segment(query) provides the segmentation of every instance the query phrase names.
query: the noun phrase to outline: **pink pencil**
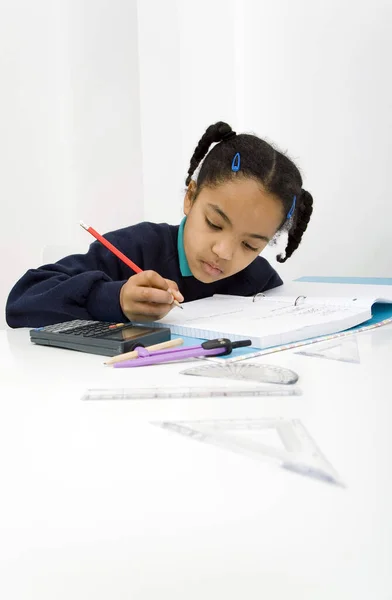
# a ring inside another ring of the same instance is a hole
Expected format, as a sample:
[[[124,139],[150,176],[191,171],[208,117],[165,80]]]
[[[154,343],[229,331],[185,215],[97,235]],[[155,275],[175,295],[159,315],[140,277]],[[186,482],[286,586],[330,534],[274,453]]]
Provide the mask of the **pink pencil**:
[[[144,271],[139,267],[119,250],[112,244],[102,236],[93,228],[90,226],[88,226],[81,221],[80,222],[80,226],[90,233],[94,237],[114,254],[136,273],[140,273]],[[178,301],[174,299],[174,304],[180,308],[183,309],[183,308]]]

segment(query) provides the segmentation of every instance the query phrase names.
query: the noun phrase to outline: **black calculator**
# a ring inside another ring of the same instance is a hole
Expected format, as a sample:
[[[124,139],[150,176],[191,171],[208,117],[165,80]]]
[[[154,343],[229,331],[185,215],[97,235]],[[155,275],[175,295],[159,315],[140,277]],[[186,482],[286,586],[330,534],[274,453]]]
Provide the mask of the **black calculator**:
[[[171,340],[171,331],[168,327],[157,328],[129,323],[115,323],[84,320],[73,320],[30,330],[30,340],[36,344],[57,347],[106,356],[113,356],[133,350],[137,346],[148,346]]]

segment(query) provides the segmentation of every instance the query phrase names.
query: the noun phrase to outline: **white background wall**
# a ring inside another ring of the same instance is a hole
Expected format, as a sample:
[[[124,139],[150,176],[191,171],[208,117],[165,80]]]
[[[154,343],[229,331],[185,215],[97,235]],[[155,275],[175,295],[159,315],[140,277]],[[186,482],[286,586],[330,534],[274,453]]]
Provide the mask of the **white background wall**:
[[[4,326],[3,309],[8,292],[15,281],[29,268],[41,264],[42,247],[49,245],[73,246],[77,249],[88,247],[91,237],[78,226],[80,219],[101,230],[106,231],[143,219],[143,202],[136,0],[23,0],[0,0],[0,197],[2,211],[0,245],[1,266],[0,293],[0,326]]]
[[[392,45],[392,1],[376,0],[372,4],[367,0],[306,0],[263,2],[246,0],[243,4],[245,35],[244,56],[245,126],[273,140],[298,162],[304,173],[304,185],[314,194],[315,210],[301,247],[279,271],[288,277],[304,274],[370,276],[392,276],[392,255],[390,225],[392,218],[392,198],[390,178],[392,155],[392,88],[391,67]]]
[[[0,195],[2,211],[0,306],[4,305],[9,288],[26,269],[39,264],[42,246],[50,244],[85,246],[90,242],[77,225],[80,218],[105,231],[142,220],[179,222],[186,171],[193,151],[206,126],[218,120],[226,120],[238,131],[252,131],[273,141],[297,162],[304,173],[304,186],[314,194],[315,212],[300,249],[283,267],[273,261],[283,242],[264,253],[287,279],[303,274],[392,276],[392,254],[389,244],[389,225],[392,214],[388,176],[392,142],[392,86],[390,74],[392,3],[388,0],[273,1],[175,0],[35,0],[0,0]],[[11,256],[11,248],[19,250],[18,256]]]

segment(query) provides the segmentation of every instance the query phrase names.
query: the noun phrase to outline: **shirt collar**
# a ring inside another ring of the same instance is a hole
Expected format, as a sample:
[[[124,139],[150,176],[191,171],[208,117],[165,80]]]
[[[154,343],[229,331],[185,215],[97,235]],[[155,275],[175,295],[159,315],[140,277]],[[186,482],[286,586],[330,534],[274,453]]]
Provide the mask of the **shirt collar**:
[[[179,262],[180,270],[182,276],[185,277],[193,276],[191,271],[186,257],[183,238],[185,222],[186,222],[186,217],[184,217],[179,226],[177,244]]]

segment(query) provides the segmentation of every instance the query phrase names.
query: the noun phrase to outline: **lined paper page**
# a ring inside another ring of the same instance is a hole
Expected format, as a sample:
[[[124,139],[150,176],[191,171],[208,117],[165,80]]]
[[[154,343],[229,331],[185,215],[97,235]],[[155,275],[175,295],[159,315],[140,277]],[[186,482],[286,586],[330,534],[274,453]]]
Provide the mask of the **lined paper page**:
[[[275,298],[259,297],[254,303],[251,298],[232,296],[215,296],[209,298],[184,304],[184,311],[173,310],[163,319],[153,325],[158,326],[170,326],[172,333],[206,339],[212,339],[218,337],[227,337],[233,340],[249,338],[254,346],[265,347],[297,341],[310,337],[341,331],[365,321],[371,318],[371,302],[358,304],[344,300],[344,306],[339,306],[330,299],[325,304],[318,299],[312,303],[308,298],[294,306],[295,298]]]

